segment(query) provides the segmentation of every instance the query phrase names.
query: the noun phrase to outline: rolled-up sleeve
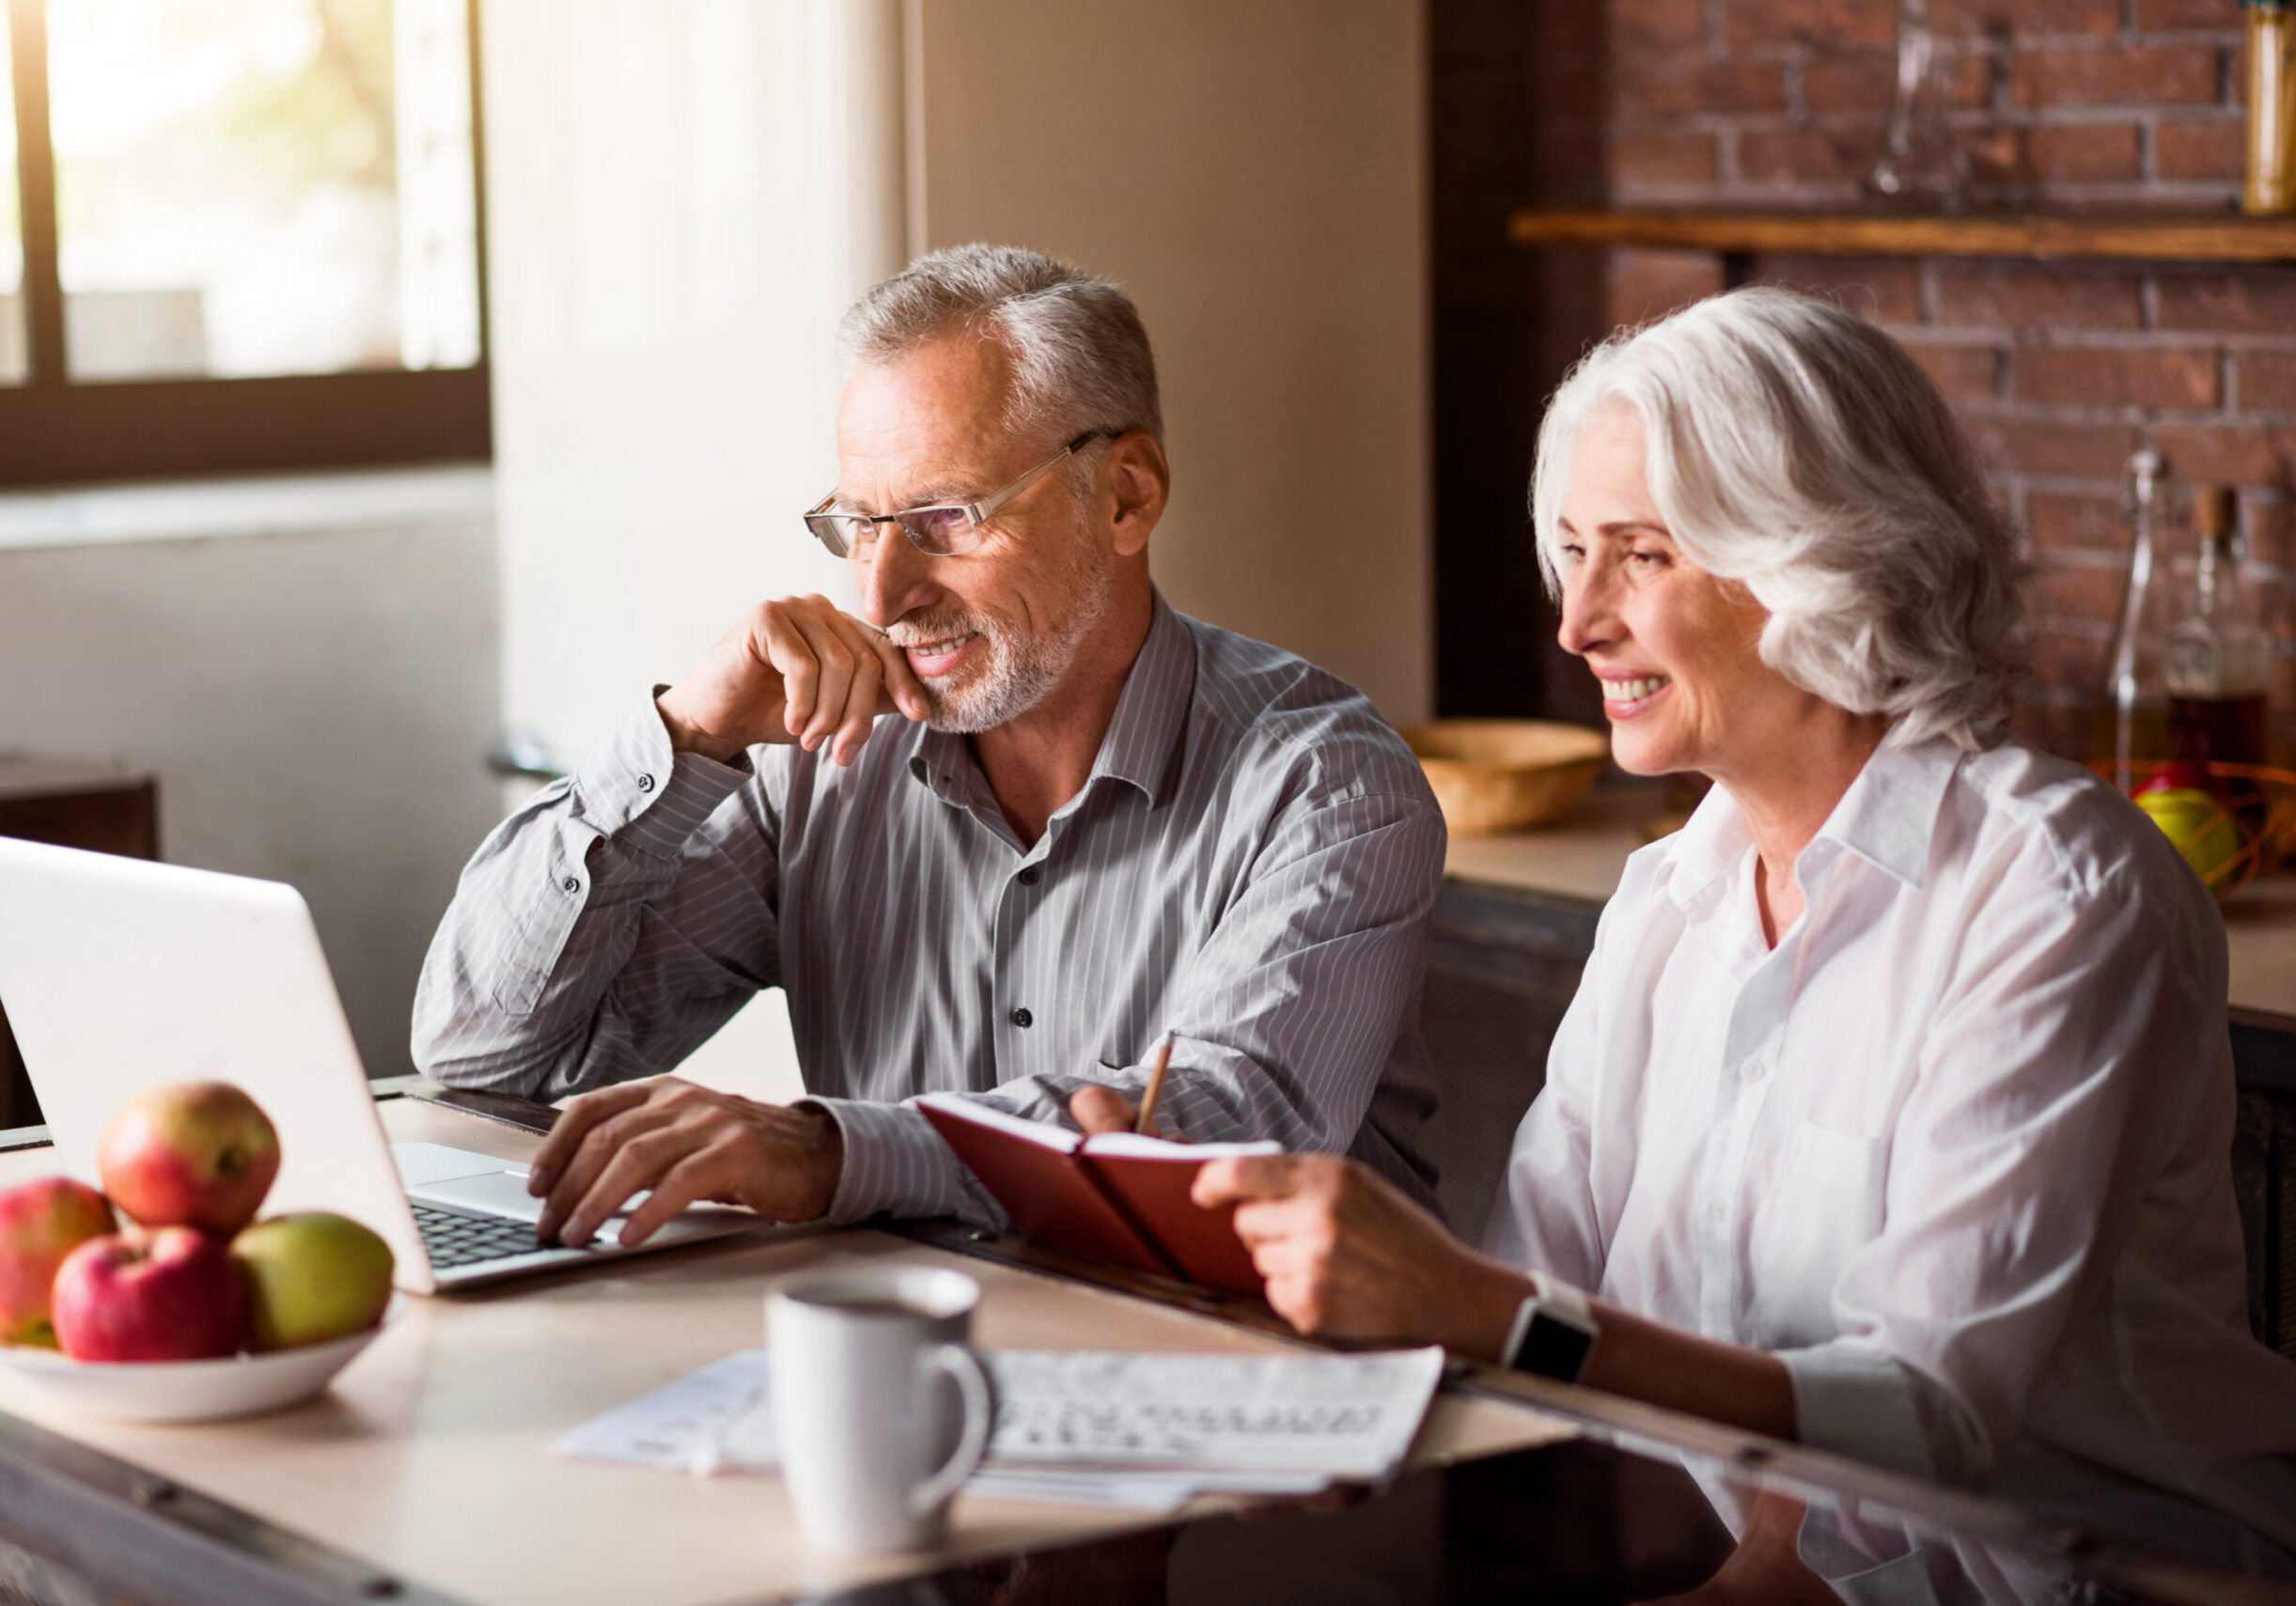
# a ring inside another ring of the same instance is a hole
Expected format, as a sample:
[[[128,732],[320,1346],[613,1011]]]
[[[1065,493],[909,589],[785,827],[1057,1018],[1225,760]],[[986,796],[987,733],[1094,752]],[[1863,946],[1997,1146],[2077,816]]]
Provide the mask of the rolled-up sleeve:
[[[421,970],[414,1008],[412,1049],[415,1066],[440,1083],[548,1099],[671,1068],[775,976],[778,950],[772,903],[774,859],[771,818],[753,771],[676,752],[649,697],[570,776],[544,787],[488,836],[467,866]]]
[[[1795,1403],[1797,1437],[1802,1442],[1929,1479],[1936,1475],[1930,1432],[1917,1405],[1915,1381],[1901,1364],[1869,1337],[1774,1352],[1788,1371]]]

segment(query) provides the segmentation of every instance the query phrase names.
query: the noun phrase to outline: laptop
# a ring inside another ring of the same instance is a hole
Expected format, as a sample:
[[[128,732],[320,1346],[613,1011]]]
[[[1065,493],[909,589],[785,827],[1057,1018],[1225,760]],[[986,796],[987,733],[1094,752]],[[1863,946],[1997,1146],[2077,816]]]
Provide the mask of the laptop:
[[[326,1208],[365,1223],[392,1246],[398,1286],[419,1294],[472,1286],[756,1229],[761,1220],[748,1211],[701,1206],[681,1213],[635,1251],[617,1246],[618,1216],[585,1249],[539,1245],[533,1233],[543,1202],[525,1193],[526,1167],[462,1148],[387,1140],[306,904],[286,884],[0,838],[0,1001],[49,1125],[61,1170],[97,1185],[96,1149],[106,1122],[123,1101],[155,1084],[212,1079],[239,1084],[265,1109],[280,1134],[283,1161],[263,1214]]]

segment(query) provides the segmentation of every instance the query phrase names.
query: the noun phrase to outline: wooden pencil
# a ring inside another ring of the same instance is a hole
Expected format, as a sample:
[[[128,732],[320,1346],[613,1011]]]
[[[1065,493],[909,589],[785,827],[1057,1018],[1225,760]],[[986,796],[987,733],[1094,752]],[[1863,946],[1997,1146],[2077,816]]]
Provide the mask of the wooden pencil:
[[[1175,1031],[1168,1028],[1160,1044],[1142,1099],[1134,1130],[1138,1135],[1155,1135],[1154,1114],[1160,1099],[1175,1039]]]

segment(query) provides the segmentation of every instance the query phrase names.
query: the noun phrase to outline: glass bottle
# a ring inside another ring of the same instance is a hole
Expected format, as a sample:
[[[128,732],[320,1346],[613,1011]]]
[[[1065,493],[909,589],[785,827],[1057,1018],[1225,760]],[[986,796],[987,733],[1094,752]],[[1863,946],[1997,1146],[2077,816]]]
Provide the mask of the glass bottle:
[[[2264,625],[2245,607],[2240,595],[2234,494],[2229,486],[2202,486],[2194,504],[2199,532],[2195,587],[2192,607],[2169,631],[2164,652],[2164,678],[2168,693],[2168,748],[2171,758],[2253,765],[2264,762],[2272,639]]]
[[[1896,23],[1896,81],[1881,154],[1861,185],[1866,195],[1875,201],[1910,208],[1960,212],[1965,201],[1969,177],[1968,158],[1953,135],[1949,121],[1954,94],[1953,59],[1938,51],[1938,34],[1929,15],[1928,0],[1899,0]]]
[[[2120,516],[2132,531],[2130,569],[2122,604],[2106,655],[2096,736],[2097,757],[2111,763],[2113,779],[2126,792],[2141,783],[2153,764],[2167,757],[2167,702],[2163,656],[2171,614],[2164,554],[2172,525],[2171,467],[2163,455],[2147,448],[2131,456],[2125,473]]]
[[[2296,5],[2289,0],[2243,0],[2247,26],[2248,118],[2243,208],[2251,215],[2283,215],[2296,210]]]

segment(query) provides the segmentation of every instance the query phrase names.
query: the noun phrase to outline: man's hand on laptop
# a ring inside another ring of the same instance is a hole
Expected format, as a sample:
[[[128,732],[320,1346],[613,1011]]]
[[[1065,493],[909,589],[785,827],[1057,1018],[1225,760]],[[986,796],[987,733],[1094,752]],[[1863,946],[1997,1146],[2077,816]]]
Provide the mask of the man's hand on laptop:
[[[893,711],[918,722],[929,713],[925,693],[902,652],[872,627],[817,595],[758,603],[727,631],[692,673],[656,699],[675,751],[693,751],[725,763],[754,743],[799,743],[810,752],[827,747],[836,763],[851,764],[879,714]]]
[[[743,1206],[773,1221],[812,1221],[827,1211],[841,1175],[842,1139],[834,1119],[817,1109],[764,1104],[665,1077],[601,1089],[570,1101],[535,1158],[528,1180],[529,1193],[548,1199],[536,1229],[539,1240],[581,1247],[636,1193],[652,1191],[621,1229],[620,1243],[634,1247],[687,1206],[703,1201]]]

